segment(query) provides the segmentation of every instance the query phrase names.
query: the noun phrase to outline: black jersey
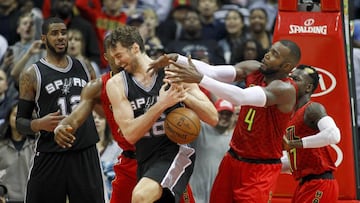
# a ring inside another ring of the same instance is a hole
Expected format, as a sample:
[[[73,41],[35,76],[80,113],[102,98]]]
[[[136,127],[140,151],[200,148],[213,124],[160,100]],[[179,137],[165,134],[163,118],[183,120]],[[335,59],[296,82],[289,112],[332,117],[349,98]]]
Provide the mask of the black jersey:
[[[82,89],[91,79],[89,72],[79,60],[67,56],[68,64],[67,68],[59,68],[49,63],[43,59],[34,64],[35,70],[37,77],[37,88],[35,100],[35,109],[38,118],[43,117],[48,114],[59,110],[62,115],[69,115],[78,104],[80,101],[80,97]],[[75,134],[76,139],[72,146],[69,150],[76,150],[85,148],[95,144],[99,140],[92,114],[86,120],[83,125],[78,128]],[[60,147],[54,140],[54,132],[41,131],[40,136],[37,142],[37,151],[42,152],[55,152],[67,150]]]
[[[156,103],[159,95],[159,92],[163,84],[164,72],[160,71],[157,75],[154,76],[155,78],[151,87],[147,88],[143,86],[134,78],[130,74],[125,71],[121,72],[121,73],[125,79],[125,93],[133,109],[134,115],[135,118],[139,116],[144,114],[150,107]],[[164,123],[166,115],[165,111],[157,120],[153,125],[151,129],[135,144],[136,148],[136,157],[139,163],[140,164],[147,159],[160,150],[165,148],[169,149],[173,148],[177,149],[178,145],[168,139],[168,138],[165,134],[164,127]],[[170,144],[172,147],[168,148]]]

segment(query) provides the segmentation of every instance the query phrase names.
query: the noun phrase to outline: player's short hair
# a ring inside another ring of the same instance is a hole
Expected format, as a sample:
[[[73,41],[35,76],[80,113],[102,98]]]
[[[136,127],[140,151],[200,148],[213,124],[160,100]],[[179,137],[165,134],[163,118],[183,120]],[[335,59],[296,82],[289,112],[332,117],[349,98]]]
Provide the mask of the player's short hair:
[[[52,17],[48,18],[43,22],[42,27],[42,35],[46,35],[47,34],[49,30],[49,26],[50,24],[59,23],[63,23],[65,24],[63,20],[61,18],[57,17]]]
[[[301,56],[301,51],[299,46],[294,42],[293,41],[284,39],[285,40],[280,40],[279,42],[290,49],[290,53],[288,57],[288,61],[294,66],[298,64],[300,60]]]
[[[302,64],[301,64],[297,66],[297,69],[299,69],[303,70],[309,75],[312,80],[313,87],[312,92],[314,92],[317,87],[319,83],[319,76],[317,71],[313,66]]]
[[[133,26],[123,25],[125,26],[120,26],[111,32],[110,37],[110,47],[115,47],[117,43],[119,43],[124,47],[130,48],[134,43],[137,43],[139,45],[141,53],[143,53],[145,52],[145,48],[143,40],[137,28]]]

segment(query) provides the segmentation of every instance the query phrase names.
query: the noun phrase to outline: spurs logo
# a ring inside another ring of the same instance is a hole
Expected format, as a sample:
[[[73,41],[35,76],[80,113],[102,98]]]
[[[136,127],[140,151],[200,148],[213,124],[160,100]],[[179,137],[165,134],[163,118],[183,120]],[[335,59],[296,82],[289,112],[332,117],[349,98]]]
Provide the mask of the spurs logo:
[[[70,89],[72,86],[72,80],[66,79],[65,78],[62,90],[62,94],[67,95],[69,92],[70,94]]]

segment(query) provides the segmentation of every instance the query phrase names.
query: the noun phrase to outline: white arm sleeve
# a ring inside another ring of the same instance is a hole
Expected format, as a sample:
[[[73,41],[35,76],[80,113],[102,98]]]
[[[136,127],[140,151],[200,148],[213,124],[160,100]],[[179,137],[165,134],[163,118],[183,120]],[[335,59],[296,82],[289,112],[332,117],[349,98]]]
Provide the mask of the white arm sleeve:
[[[255,86],[243,89],[237,86],[229,84],[223,83],[208,77],[205,74],[199,84],[201,86],[207,89],[214,94],[226,100],[227,100],[235,105],[249,105],[261,107],[264,107],[266,103],[266,95],[262,87],[258,86]]]
[[[282,165],[281,172],[283,174],[291,174],[291,170],[290,163],[289,159],[288,154],[286,151],[282,151],[283,153],[282,158],[281,156],[281,161]]]
[[[210,77],[219,81],[230,83],[234,81],[236,76],[236,71],[234,66],[230,65],[223,65],[213,66],[201,61],[195,59],[191,59],[193,64],[195,65],[195,67],[201,74],[206,75]],[[188,65],[188,58],[184,56],[178,54],[178,57],[176,62],[184,65]]]
[[[329,116],[325,116],[319,120],[317,124],[320,131],[320,132],[314,135],[309,136],[302,138],[303,148],[317,148],[325,146],[332,144],[337,144],[340,140],[340,131],[336,125],[333,119]]]

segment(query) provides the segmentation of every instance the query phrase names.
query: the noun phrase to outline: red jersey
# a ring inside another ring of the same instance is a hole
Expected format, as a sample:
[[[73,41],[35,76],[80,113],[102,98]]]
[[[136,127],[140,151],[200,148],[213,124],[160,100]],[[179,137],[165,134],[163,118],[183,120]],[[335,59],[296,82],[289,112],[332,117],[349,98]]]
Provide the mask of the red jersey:
[[[284,134],[284,131],[293,112],[287,113],[283,113],[279,111],[276,105],[265,107],[245,106],[241,106],[237,123],[233,133],[232,139],[229,146],[240,156],[244,158],[259,159],[279,159],[282,155],[282,138]],[[257,71],[247,76],[246,81],[247,87],[255,85],[265,87],[268,85],[264,81],[264,75],[259,71]],[[282,80],[291,83],[297,90],[297,86],[291,78],[286,78]]]
[[[292,149],[288,152],[290,156],[290,162],[293,175],[295,179],[299,179],[310,174],[321,174],[327,171],[333,171],[336,169],[333,158],[332,159],[330,152],[331,148],[329,145],[324,147],[318,148],[311,148],[299,149],[301,148]],[[300,139],[304,137],[313,135],[318,133],[319,130],[308,127],[304,122],[304,114],[306,109],[308,105],[312,103],[310,100],[309,102],[296,111],[294,115],[291,119],[286,130],[286,135],[289,140],[293,140]]]
[[[114,139],[123,150],[123,151],[132,150],[130,151],[135,151],[135,146],[129,143],[122,135],[119,130],[119,128],[114,118],[110,101],[109,100],[106,90],[106,85],[107,81],[111,78],[112,74],[112,72],[107,72],[109,73],[106,73],[101,76],[102,82],[101,101],[104,112],[106,116],[107,121],[111,129],[113,136]]]
[[[91,22],[91,23],[95,28],[97,36],[98,44],[100,50],[101,56],[103,52],[104,54],[104,48],[103,41],[106,35],[109,31],[113,30],[118,27],[126,24],[127,16],[124,12],[120,13],[120,15],[116,16],[110,16],[108,15],[100,9],[99,9],[95,7],[93,8],[88,6],[88,0],[76,0],[76,5],[78,9],[79,9],[82,16]],[[105,68],[107,64],[107,63],[104,57],[100,57],[101,59],[101,68]]]

